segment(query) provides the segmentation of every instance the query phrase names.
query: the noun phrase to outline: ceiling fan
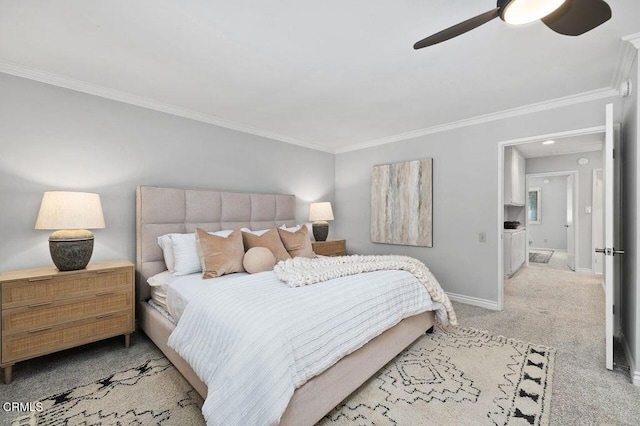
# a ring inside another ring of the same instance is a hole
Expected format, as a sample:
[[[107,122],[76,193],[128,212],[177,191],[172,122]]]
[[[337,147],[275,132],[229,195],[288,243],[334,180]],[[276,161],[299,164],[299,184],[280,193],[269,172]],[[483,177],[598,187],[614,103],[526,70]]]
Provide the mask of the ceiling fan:
[[[478,27],[498,17],[508,23],[515,25],[525,24],[539,19],[552,30],[563,35],[578,36],[591,30],[609,20],[612,15],[610,6],[603,0],[498,0],[496,8],[455,25],[421,40],[414,44],[414,49],[419,49],[445,41]]]

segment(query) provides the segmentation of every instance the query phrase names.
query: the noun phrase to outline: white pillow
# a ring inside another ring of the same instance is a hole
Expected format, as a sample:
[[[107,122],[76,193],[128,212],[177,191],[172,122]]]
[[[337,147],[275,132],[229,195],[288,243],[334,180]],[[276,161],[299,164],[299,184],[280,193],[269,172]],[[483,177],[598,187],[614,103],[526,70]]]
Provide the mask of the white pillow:
[[[167,301],[167,290],[174,280],[180,279],[175,277],[167,270],[150,277],[147,281],[151,288],[151,298],[155,303],[168,312]]]
[[[164,271],[157,274],[149,278],[148,278],[147,282],[150,286],[155,287],[168,287],[171,283],[177,279],[168,271]]]
[[[158,237],[157,241],[163,252],[164,259],[168,272],[174,272],[174,263],[175,263],[174,259],[173,246],[171,241],[170,234],[166,234]]]
[[[194,273],[201,272],[201,264],[198,252],[195,233],[188,234],[169,234],[172,245],[174,261],[174,265],[173,274],[177,276],[180,275],[186,275]],[[210,234],[226,238],[234,231],[231,230],[222,230],[224,231],[210,232]]]
[[[293,233],[294,233],[301,229],[302,225],[297,225],[293,227],[289,228],[284,224],[279,228]]]
[[[261,236],[265,233],[271,229],[259,230],[254,231],[247,228],[241,228],[241,231],[244,232],[250,233],[257,236]]]

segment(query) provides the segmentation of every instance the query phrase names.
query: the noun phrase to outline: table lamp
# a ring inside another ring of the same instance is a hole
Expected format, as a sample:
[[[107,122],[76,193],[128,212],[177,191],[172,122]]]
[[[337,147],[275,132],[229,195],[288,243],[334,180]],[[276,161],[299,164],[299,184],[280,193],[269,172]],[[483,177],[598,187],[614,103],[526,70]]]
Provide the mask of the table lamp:
[[[46,191],[43,196],[35,227],[35,229],[56,230],[49,236],[49,246],[52,259],[59,271],[67,271],[85,269],[92,255],[94,243],[94,234],[88,229],[96,229],[105,228],[105,224],[99,195],[94,193],[58,191]]]
[[[334,220],[331,204],[330,202],[318,202],[316,203],[311,203],[310,205],[309,220],[313,222],[312,227],[314,238],[317,241],[326,241],[328,235],[329,227],[328,220]]]

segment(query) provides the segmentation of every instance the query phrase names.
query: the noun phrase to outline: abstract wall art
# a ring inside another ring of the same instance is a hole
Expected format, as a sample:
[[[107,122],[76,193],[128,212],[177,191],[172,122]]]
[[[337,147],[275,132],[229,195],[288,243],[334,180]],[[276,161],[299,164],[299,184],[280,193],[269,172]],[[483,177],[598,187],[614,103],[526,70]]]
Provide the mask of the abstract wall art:
[[[380,243],[433,247],[433,189],[432,185],[433,175],[433,160],[425,159],[398,163],[373,166],[371,173],[371,242]]]

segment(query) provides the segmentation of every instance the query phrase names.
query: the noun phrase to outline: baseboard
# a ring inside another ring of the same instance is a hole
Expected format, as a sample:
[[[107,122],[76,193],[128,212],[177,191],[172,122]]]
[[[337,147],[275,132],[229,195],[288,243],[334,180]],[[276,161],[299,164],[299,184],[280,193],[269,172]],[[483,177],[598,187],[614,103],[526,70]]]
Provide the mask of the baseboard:
[[[494,301],[467,296],[454,293],[446,292],[450,300],[461,303],[484,308],[497,311],[498,310],[498,303]]]
[[[578,273],[587,273],[591,274],[593,273],[592,269],[586,268],[576,268],[575,272]]]
[[[630,378],[633,385],[640,387],[640,371],[636,370],[636,366],[635,361],[632,355],[626,339],[624,333],[620,332],[620,336],[623,346],[625,353],[626,358],[630,368]]]

